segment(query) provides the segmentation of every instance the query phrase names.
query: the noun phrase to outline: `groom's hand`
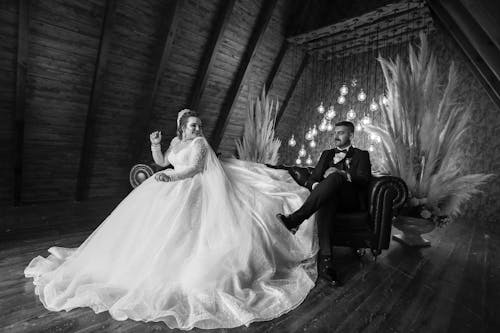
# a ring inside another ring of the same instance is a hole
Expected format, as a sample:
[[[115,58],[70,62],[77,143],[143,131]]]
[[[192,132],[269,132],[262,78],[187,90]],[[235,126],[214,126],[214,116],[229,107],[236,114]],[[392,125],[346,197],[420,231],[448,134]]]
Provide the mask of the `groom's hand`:
[[[325,178],[327,178],[330,174],[337,173],[342,173],[342,170],[339,169],[335,167],[329,167],[325,172],[323,176]]]

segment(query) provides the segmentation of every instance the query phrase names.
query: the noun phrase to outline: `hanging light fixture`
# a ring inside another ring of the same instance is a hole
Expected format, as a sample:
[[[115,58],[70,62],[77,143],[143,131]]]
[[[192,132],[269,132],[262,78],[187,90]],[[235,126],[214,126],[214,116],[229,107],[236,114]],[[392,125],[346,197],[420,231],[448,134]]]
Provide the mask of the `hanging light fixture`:
[[[317,136],[318,135],[318,131],[316,125],[314,125],[312,131],[311,129],[311,133],[313,137],[313,138]]]
[[[372,141],[376,141],[380,140],[380,137],[376,134],[372,133],[369,135],[369,139]]]
[[[309,142],[309,146],[312,148],[315,148],[317,145],[316,141],[314,139]]]
[[[307,165],[311,165],[312,163],[312,159],[310,155],[309,155],[305,162],[306,162]]]
[[[290,139],[289,138],[288,144],[290,147],[294,147],[296,144],[296,139],[295,141],[293,133]]]
[[[349,90],[346,84],[343,84],[340,89],[339,91],[341,96],[344,96],[348,94]]]
[[[300,150],[298,152],[298,156],[301,157],[305,157],[306,155],[306,151],[304,145],[305,144],[302,144]]]
[[[302,163],[302,161],[300,157],[298,157],[295,162],[297,165],[301,165]]]
[[[323,104],[323,103],[322,101],[318,107],[317,106],[317,111],[321,114],[323,114],[325,112],[325,108]]]
[[[358,101],[363,102],[366,100],[366,94],[363,90],[362,88],[357,96]]]
[[[309,141],[313,139],[312,131],[311,128],[309,128],[305,135],[305,139]]]
[[[336,115],[336,111],[335,111],[333,106],[331,106],[328,110],[325,116],[326,119],[328,120],[332,120]]]
[[[324,118],[323,118],[318,128],[319,130],[319,131],[323,132],[326,131],[327,127],[327,120]]]
[[[372,101],[369,106],[369,110],[373,112],[378,110],[378,105],[373,98]]]
[[[355,129],[357,130],[355,131],[362,131],[363,129],[363,125],[362,127],[361,123],[358,122],[356,125]]]
[[[354,120],[356,118],[356,114],[354,110],[354,109],[351,108],[347,113],[347,120]]]
[[[337,100],[338,104],[342,104],[341,105],[345,103],[346,101],[346,100],[345,96],[341,95],[340,95]]]
[[[333,130],[333,124],[330,122],[332,121],[328,122],[327,127],[327,131],[330,132]]]
[[[361,120],[362,125],[367,126],[365,125],[370,125],[372,123],[372,119],[367,115],[364,115],[364,116]]]

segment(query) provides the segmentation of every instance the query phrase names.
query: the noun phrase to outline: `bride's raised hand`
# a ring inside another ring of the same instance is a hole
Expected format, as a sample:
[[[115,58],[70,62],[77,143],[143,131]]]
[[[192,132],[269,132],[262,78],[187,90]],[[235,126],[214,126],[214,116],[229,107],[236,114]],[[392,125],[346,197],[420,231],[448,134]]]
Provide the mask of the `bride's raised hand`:
[[[156,181],[160,181],[167,182],[171,181],[171,180],[170,176],[169,176],[164,173],[159,173],[157,174],[156,174],[154,178]]]
[[[159,144],[161,141],[161,132],[159,131],[155,131],[150,134],[150,140],[152,144]]]

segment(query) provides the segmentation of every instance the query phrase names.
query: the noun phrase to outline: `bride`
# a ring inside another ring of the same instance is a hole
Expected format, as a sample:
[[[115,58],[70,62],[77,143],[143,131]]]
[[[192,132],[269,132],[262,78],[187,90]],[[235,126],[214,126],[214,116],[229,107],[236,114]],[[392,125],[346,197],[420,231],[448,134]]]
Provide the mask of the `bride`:
[[[299,208],[309,192],[296,184],[286,171],[268,168],[261,164],[230,159],[220,162],[202,134],[200,120],[195,112],[183,109],[178,116],[178,137],[174,138],[165,154],[161,152],[159,131],[151,134],[152,151],[155,162],[161,165],[173,164],[174,168],[161,171],[148,179],[130,193],[89,237],[76,249],[51,247],[47,258],[39,256],[33,259],[25,270],[25,276],[34,278],[35,292],[48,310],[54,311],[69,310],[79,307],[90,307],[97,313],[107,310],[116,320],[163,321],[171,328],[229,328],[275,318],[297,307],[313,287],[316,279],[315,255],[318,248],[314,222],[308,221],[293,235],[275,217],[276,212],[291,212]]]

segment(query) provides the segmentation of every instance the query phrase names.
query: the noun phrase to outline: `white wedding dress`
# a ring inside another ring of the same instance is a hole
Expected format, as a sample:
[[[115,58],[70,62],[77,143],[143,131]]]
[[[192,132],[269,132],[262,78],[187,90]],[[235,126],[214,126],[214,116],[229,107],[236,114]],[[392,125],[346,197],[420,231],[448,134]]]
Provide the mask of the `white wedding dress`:
[[[316,279],[315,255],[318,249],[315,225],[312,220],[306,221],[294,236],[274,217],[277,212],[289,213],[301,206],[308,194],[307,190],[297,185],[285,170],[272,169],[260,164],[231,159],[220,162],[204,138],[198,137],[180,151],[170,147],[166,155],[176,170],[160,171],[169,173],[176,181],[160,182],[151,177],[131,192],[87,239],[76,249],[52,247],[47,258],[38,256],[25,268],[25,276],[34,278],[35,290],[44,306],[51,311],[69,310],[79,307],[90,307],[96,312],[108,311],[117,320],[163,321],[171,328],[229,328],[275,318],[297,307],[313,287]]]

